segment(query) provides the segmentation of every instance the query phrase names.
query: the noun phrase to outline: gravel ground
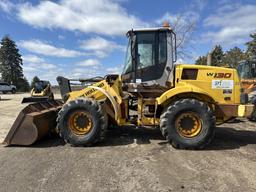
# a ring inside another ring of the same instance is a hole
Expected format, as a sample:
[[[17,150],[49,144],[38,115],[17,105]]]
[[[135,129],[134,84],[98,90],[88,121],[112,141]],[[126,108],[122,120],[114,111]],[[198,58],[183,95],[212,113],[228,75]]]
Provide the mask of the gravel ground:
[[[256,124],[245,120],[240,120],[234,123],[225,124],[217,128],[217,132],[213,142],[207,149],[200,151],[192,151],[176,150],[163,140],[159,130],[151,129],[137,129],[133,127],[128,127],[111,130],[107,134],[106,140],[99,145],[90,148],[74,147],[64,144],[59,138],[47,138],[30,147],[0,147],[0,191],[79,191],[166,191],[256,191]],[[2,99],[0,102],[0,140],[3,140],[19,112],[25,106],[20,104],[22,97],[29,96],[25,94],[18,94],[14,95],[1,95]]]

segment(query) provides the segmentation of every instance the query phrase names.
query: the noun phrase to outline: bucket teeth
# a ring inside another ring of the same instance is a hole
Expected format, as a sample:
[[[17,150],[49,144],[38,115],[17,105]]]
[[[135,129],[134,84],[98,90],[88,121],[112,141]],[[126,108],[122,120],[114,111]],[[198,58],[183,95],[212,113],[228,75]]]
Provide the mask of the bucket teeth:
[[[50,129],[54,129],[56,126],[56,119],[58,111],[60,110],[63,104],[61,100],[49,100],[51,101],[46,101],[34,103],[29,105],[22,110],[19,114],[7,135],[3,143],[8,146],[9,145],[22,145],[26,146],[31,145],[46,135]]]

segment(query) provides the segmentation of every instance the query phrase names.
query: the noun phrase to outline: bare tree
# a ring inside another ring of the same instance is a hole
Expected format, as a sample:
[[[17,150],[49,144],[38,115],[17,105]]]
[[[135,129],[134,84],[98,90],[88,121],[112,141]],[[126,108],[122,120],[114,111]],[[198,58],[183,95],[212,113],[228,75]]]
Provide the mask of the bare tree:
[[[177,35],[177,53],[180,58],[191,57],[191,53],[189,49],[193,49],[192,43],[193,39],[192,35],[195,30],[197,23],[197,19],[189,18],[189,16],[185,15],[180,15],[176,17],[175,17],[173,21],[171,21],[171,25],[173,29]]]

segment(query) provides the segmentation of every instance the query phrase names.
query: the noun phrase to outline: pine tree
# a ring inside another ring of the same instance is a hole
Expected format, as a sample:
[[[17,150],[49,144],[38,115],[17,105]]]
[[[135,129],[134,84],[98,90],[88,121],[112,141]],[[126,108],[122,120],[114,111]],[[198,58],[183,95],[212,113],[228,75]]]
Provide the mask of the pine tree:
[[[239,62],[246,59],[246,55],[240,48],[236,47],[233,48],[226,52],[224,58],[223,63],[227,66],[234,68],[237,68],[239,64]]]
[[[28,81],[26,77],[22,78],[21,77],[18,81],[17,87],[18,86],[19,87],[19,91],[23,92],[27,92],[30,91],[30,86]]]
[[[195,62],[196,65],[207,65],[207,57],[205,56],[200,56]]]
[[[255,59],[256,55],[256,33],[252,33],[251,35],[250,33],[250,38],[251,36],[252,40],[246,43],[247,47],[247,49],[246,53],[249,60],[251,60]]]
[[[22,60],[20,53],[19,55],[19,50],[16,45],[14,41],[12,40],[7,36],[6,36],[1,40],[0,55],[0,71],[3,81],[7,82],[8,83],[16,85],[18,90],[20,88],[19,85],[21,85],[17,82],[21,79],[23,79]]]
[[[38,76],[34,76],[31,82],[31,88],[33,88],[35,84],[35,82],[41,81],[40,80]]]
[[[214,49],[215,50],[213,50],[211,55],[212,55],[211,65],[214,66],[224,66],[225,64],[223,62],[224,54],[221,46],[220,45],[216,45]]]

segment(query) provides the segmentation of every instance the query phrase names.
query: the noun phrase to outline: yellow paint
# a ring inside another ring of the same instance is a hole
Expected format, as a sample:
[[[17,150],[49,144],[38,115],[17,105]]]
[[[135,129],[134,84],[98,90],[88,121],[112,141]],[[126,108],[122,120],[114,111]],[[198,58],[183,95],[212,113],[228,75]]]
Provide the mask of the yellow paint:
[[[239,78],[235,69],[208,66],[190,65],[176,65],[175,82],[175,87],[170,89],[157,98],[156,99],[159,105],[163,104],[169,99],[179,94],[185,94],[192,93],[204,95],[208,98],[211,98],[215,103],[226,104],[234,104],[234,103],[238,104],[240,101],[240,85]],[[231,94],[224,94],[222,89],[212,89],[212,80],[233,80],[234,86]],[[185,80],[181,79],[182,69],[198,69],[197,80]],[[213,76],[206,75],[209,74],[214,74],[217,73],[232,73],[231,77],[227,78],[216,78]],[[225,100],[225,97],[230,97],[230,100]]]
[[[137,115],[138,113],[137,125],[141,126],[148,125],[159,125],[160,120],[155,113],[154,116],[145,116],[144,111],[146,105],[155,105],[156,108],[160,106],[165,107],[171,101],[174,99],[179,99],[180,96],[187,98],[195,97],[198,99],[211,105],[211,106],[214,111],[214,104],[240,104],[240,83],[238,75],[235,69],[208,66],[188,65],[176,65],[175,72],[175,87],[172,87],[157,98],[150,98],[146,99],[142,97],[138,98],[138,108]],[[105,79],[81,90],[70,92],[68,101],[76,99],[80,97],[88,97],[100,101],[108,98],[111,102],[115,113],[115,120],[118,125],[128,125],[132,123],[127,119],[128,115],[128,100],[123,99],[124,94],[122,90],[121,76],[109,84]],[[217,88],[212,86],[213,80],[221,81],[226,80],[233,83],[232,91],[224,91],[223,89]],[[182,79],[182,71],[185,69],[198,69],[197,80],[192,80]],[[239,114],[241,116],[248,112],[247,106],[245,110],[241,105]],[[199,128],[195,128],[192,132],[187,134],[193,135],[198,134]],[[125,116],[122,119],[121,106],[125,106]],[[229,74],[224,78],[216,74],[220,74]],[[200,127],[200,123],[198,123],[198,127]]]
[[[36,93],[34,89],[35,88],[32,88],[31,93],[30,91],[32,97],[40,97],[49,96],[51,93],[50,85],[47,85],[47,86],[44,90],[39,93]]]
[[[68,121],[69,123],[69,127],[73,133],[75,133],[77,135],[84,135],[90,132],[93,126],[92,118],[89,113],[83,112],[74,112],[70,117]],[[77,122],[79,117],[81,117],[85,118],[86,122],[84,126],[84,127],[79,126]]]
[[[101,100],[105,100],[107,98],[107,94],[111,96],[110,100],[115,100],[112,102],[113,108],[115,108],[116,109],[115,114],[115,119],[118,124],[121,125],[127,124],[126,120],[122,118],[121,117],[121,109],[120,107],[122,102],[123,102],[122,98],[121,83],[121,77],[118,77],[111,85],[105,80],[103,80],[85,88],[81,90],[77,91],[73,91],[69,93],[69,97],[68,101],[78,99],[76,98],[85,97],[92,98],[99,101]],[[97,87],[101,89],[103,91],[98,90],[95,88],[92,87]]]
[[[182,113],[182,114],[178,116],[175,122],[176,129],[178,130],[178,133],[184,137],[192,138],[198,136],[202,129],[202,123],[200,119],[195,113],[191,112],[185,112],[187,113]],[[188,129],[182,126],[182,120],[187,119],[185,118],[190,118],[193,122],[193,124],[190,129]]]
[[[144,112],[145,106],[150,105],[155,105],[156,108],[157,106],[157,104],[155,99],[148,99],[138,98],[138,117],[137,124],[140,126],[155,125],[159,125],[160,121],[159,118],[153,117],[155,116],[151,117],[147,117],[145,114],[145,110]]]
[[[254,105],[239,105],[238,108],[238,116],[241,117],[249,117],[252,113],[254,109]]]

